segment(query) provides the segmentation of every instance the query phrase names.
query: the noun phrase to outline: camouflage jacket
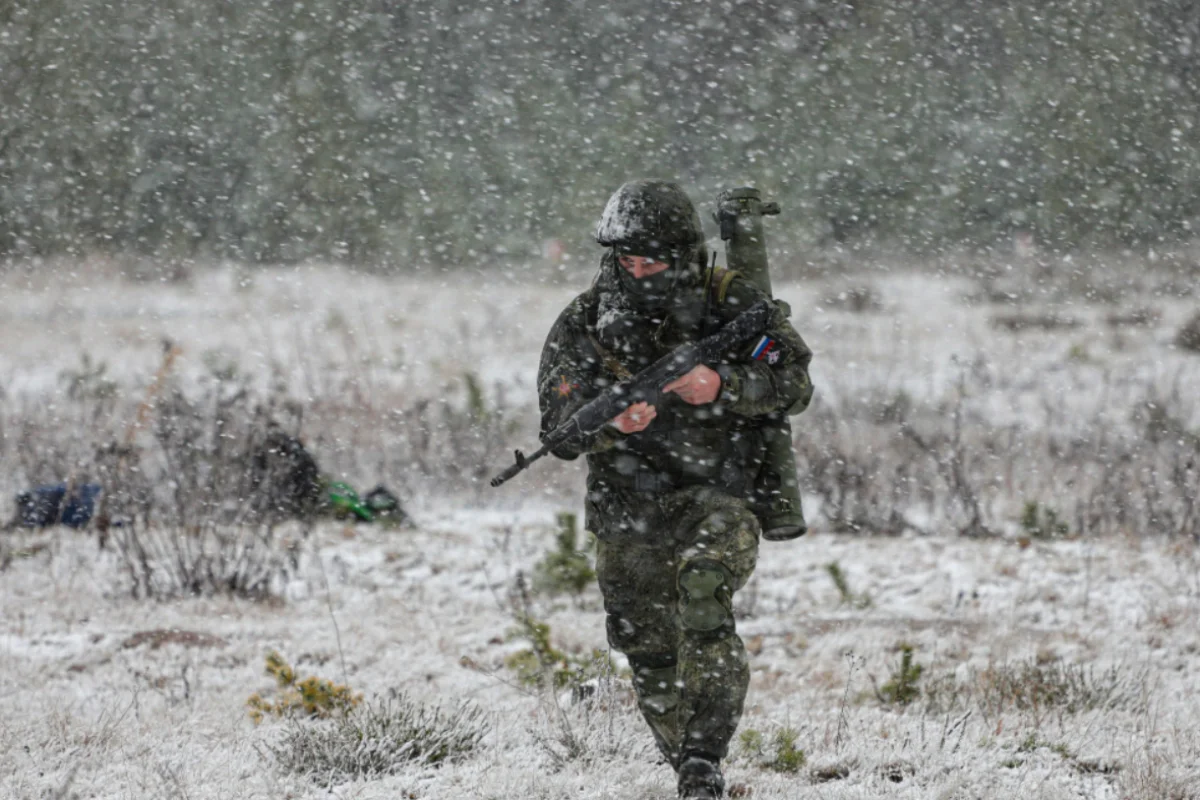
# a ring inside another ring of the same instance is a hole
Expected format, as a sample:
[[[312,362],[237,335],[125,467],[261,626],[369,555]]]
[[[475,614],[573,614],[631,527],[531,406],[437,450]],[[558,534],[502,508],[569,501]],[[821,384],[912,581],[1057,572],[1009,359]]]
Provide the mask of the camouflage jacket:
[[[764,416],[803,411],[813,394],[807,368],[813,354],[777,306],[763,340],[749,342],[712,367],[720,374],[723,387],[715,403],[693,406],[670,394],[657,409],[657,417],[645,430],[625,436],[610,424],[578,443],[558,448],[553,454],[564,459],[588,457],[590,494],[609,485],[638,492],[662,491],[697,485],[711,485],[741,495],[761,464],[762,439],[757,430]],[[575,298],[554,323],[543,348],[538,378],[543,437],[608,386],[638,371],[680,344],[712,332],[765,295],[735,273],[718,274],[713,286],[706,286],[696,277],[676,291],[676,301],[668,310],[650,315],[622,308],[612,281],[604,278],[616,268],[607,256],[596,284]]]

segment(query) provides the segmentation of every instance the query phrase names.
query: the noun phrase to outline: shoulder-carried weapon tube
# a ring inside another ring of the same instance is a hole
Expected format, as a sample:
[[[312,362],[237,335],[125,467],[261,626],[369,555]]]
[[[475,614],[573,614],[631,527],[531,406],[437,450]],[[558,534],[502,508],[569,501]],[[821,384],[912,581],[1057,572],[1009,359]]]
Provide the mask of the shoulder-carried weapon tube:
[[[660,403],[662,386],[684,375],[700,363],[717,363],[730,350],[766,332],[774,308],[770,302],[761,299],[710,336],[681,345],[629,379],[616,384],[582,406],[563,423],[543,437],[543,446],[527,457],[519,449],[515,453],[515,464],[491,480],[491,486],[497,487],[521,472],[532,463],[563,444],[596,431],[636,402]]]

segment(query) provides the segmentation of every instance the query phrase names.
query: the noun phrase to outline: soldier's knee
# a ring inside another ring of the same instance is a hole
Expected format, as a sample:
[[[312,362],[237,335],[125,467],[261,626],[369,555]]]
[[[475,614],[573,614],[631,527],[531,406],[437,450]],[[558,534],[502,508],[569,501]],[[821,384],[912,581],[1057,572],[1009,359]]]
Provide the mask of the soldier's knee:
[[[730,506],[706,515],[694,529],[694,534],[684,553],[685,559],[690,554],[694,557],[702,557],[705,552],[717,548],[725,551],[731,547],[738,549],[755,546],[760,532],[760,523],[750,507],[740,504]]]
[[[715,512],[706,517],[697,528],[697,535],[680,554],[685,563],[717,562],[724,570],[730,592],[736,591],[744,585],[753,571],[757,558],[760,529],[758,520],[749,508],[739,504]]]
[[[729,571],[720,563],[705,559],[690,561],[682,570],[679,577],[679,611],[681,627],[687,632],[706,638],[719,638],[733,632],[732,598],[733,584]]]
[[[724,516],[729,538],[734,539],[748,538],[757,541],[761,528],[758,518],[749,507],[739,507],[725,512]]]

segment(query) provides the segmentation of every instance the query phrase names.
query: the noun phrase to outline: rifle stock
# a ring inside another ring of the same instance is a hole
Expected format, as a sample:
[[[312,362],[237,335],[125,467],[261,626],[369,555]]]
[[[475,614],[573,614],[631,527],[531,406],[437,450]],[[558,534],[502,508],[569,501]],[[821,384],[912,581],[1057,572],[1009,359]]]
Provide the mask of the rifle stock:
[[[634,403],[645,401],[653,405],[661,402],[661,389],[668,383],[684,375],[700,363],[716,363],[730,350],[765,332],[774,307],[767,300],[759,300],[712,335],[679,346],[636,375],[611,387],[583,405],[562,424],[542,437],[543,446],[528,457],[519,450],[515,451],[515,463],[490,481],[491,486],[498,487],[527,468],[532,463],[563,444],[595,432]]]

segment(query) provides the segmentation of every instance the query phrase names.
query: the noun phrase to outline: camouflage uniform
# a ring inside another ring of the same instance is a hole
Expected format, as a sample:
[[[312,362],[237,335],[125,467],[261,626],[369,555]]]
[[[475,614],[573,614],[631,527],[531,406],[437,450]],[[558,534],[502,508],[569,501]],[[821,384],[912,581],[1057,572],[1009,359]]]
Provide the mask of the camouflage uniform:
[[[732,615],[733,593],[747,583],[756,563],[760,526],[746,499],[763,458],[764,445],[755,418],[808,402],[812,392],[807,369],[812,353],[778,308],[765,335],[778,356],[770,360],[750,358],[756,343],[748,343],[718,364],[710,364],[722,377],[721,393],[712,404],[690,405],[673,394],[666,395],[649,427],[627,436],[609,425],[577,444],[553,451],[564,460],[587,456],[586,525],[598,538],[597,573],[605,604],[609,644],[628,657],[640,708],[664,756],[676,769],[693,755],[719,763],[738,724],[749,680],[747,657]],[[561,313],[545,343],[538,375],[543,435],[612,383],[643,368],[679,344],[716,329],[766,295],[735,274],[718,275],[711,286],[704,280],[702,248],[692,250],[685,270],[675,277],[669,302],[650,311],[628,301],[614,251],[604,254],[596,281]]]

